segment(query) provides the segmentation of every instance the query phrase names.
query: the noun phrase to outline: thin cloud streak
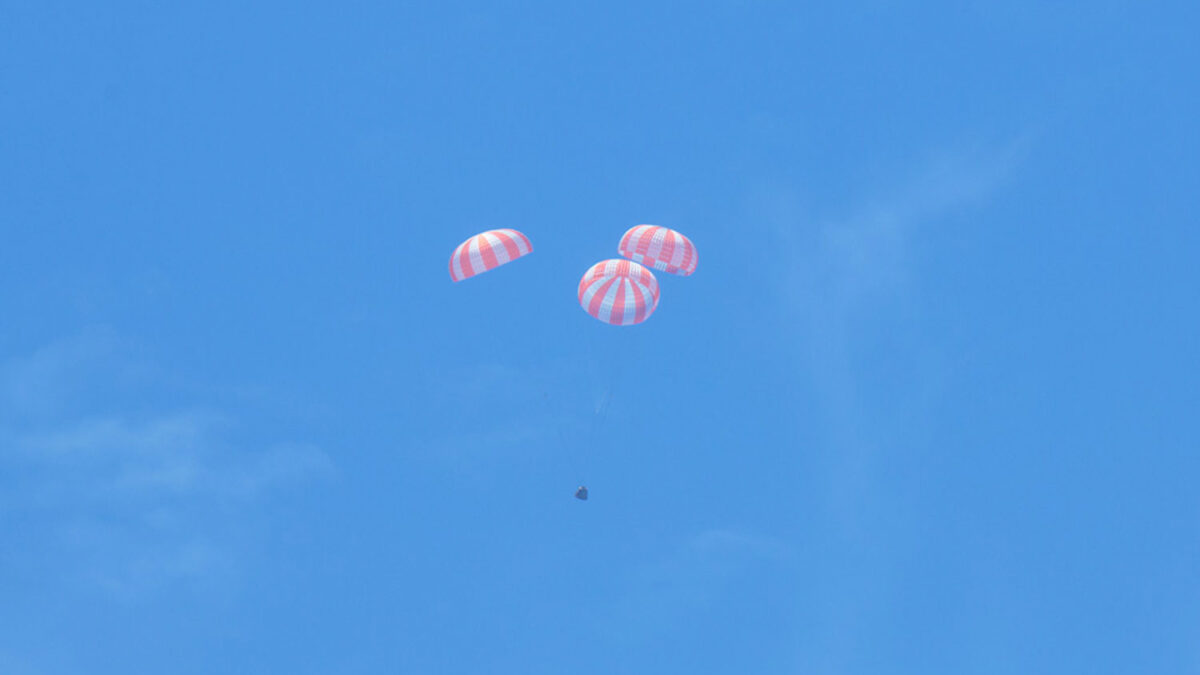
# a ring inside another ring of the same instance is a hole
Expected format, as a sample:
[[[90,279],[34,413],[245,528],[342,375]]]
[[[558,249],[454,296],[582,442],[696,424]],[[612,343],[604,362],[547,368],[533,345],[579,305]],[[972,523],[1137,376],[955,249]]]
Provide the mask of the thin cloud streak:
[[[880,474],[905,435],[917,434],[938,391],[938,373],[945,369],[929,336],[919,332],[923,285],[914,251],[922,237],[937,236],[938,222],[986,201],[1000,189],[1028,152],[1023,139],[996,150],[944,154],[913,173],[896,188],[869,199],[855,212],[843,218],[814,219],[807,217],[785,196],[774,201],[770,219],[772,237],[784,242],[793,255],[779,281],[786,320],[794,326],[797,368],[809,381],[822,408],[823,430],[809,437],[824,438],[823,447],[808,449],[815,486],[823,487],[826,516],[840,544],[825,552],[825,564],[838,568],[832,585],[812,592],[839,599],[832,604],[813,606],[813,629],[807,637],[822,649],[809,653],[796,667],[815,672],[845,671],[862,647],[857,640],[870,610],[892,591],[887,553],[864,533],[878,531],[877,522],[885,511],[894,520],[899,504],[882,505],[880,496],[889,480]],[[864,388],[878,382],[881,358],[891,363],[897,377],[885,402]],[[888,546],[908,546],[903,532],[895,532]]]
[[[254,514],[256,502],[268,499],[285,489],[331,476],[335,468],[329,455],[311,444],[285,441],[259,449],[232,440],[239,425],[236,415],[205,407],[134,413],[99,410],[110,406],[104,392],[110,380],[96,375],[132,368],[146,373],[154,370],[125,358],[113,331],[95,330],[55,343],[3,366],[5,395],[17,401],[18,414],[0,421],[0,479],[4,484],[0,512],[33,524],[17,556],[50,556],[60,561],[58,573],[128,599],[175,582],[206,584],[230,577],[239,564],[238,541],[246,516]],[[47,378],[43,386],[32,386],[39,377]]]
[[[917,171],[899,187],[872,198],[855,215],[817,221],[814,225],[786,198],[776,199],[768,215],[773,237],[786,241],[785,249],[793,252],[780,281],[785,311],[795,327],[798,361],[825,403],[831,443],[849,449],[869,447],[878,442],[866,432],[858,362],[863,344],[862,335],[886,335],[890,345],[905,352],[896,358],[906,359],[923,372],[936,372],[933,358],[911,327],[913,314],[919,311],[919,285],[911,252],[917,238],[930,234],[938,220],[986,199],[1007,180],[1027,152],[1026,142],[1018,140],[999,150],[944,154]],[[921,392],[913,390],[914,398],[921,399]]]

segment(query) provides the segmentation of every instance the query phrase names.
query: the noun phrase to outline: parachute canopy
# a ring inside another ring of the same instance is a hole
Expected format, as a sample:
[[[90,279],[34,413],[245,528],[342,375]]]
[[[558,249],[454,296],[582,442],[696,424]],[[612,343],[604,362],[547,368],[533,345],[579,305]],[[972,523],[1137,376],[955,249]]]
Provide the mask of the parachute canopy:
[[[659,298],[658,282],[649,270],[635,262],[618,259],[611,259],[594,264],[583,276],[578,287],[578,296],[580,304],[587,313],[600,320],[613,325],[633,325],[646,320],[656,309]]]
[[[698,261],[696,248],[686,236],[669,228],[651,225],[638,225],[628,230],[621,238],[618,249],[619,254],[653,269],[684,276],[690,275],[695,271]]]
[[[532,252],[532,246],[528,238],[520,232],[512,229],[497,229],[484,232],[469,238],[457,247],[450,258],[449,269],[452,280],[457,282],[495,268]]]

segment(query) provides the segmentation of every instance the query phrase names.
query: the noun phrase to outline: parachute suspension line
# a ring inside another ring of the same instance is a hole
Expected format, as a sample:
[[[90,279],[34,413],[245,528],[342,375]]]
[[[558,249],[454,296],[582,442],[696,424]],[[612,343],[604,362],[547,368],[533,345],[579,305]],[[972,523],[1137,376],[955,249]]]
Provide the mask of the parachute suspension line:
[[[610,330],[603,330],[591,332],[586,340],[589,353],[589,369],[591,373],[587,389],[591,395],[588,401],[586,435],[581,451],[585,467],[590,467],[597,459],[612,454],[605,450],[613,445],[614,434],[609,423],[613,403],[620,389],[619,384],[626,366],[626,359],[613,356],[614,350],[600,348],[600,344],[612,345],[614,335],[606,335]]]
[[[587,330],[582,342],[586,350],[585,362],[586,370],[581,374],[584,380],[576,391],[588,392],[586,401],[576,400],[577,405],[585,405],[589,407],[578,409],[583,414],[578,432],[577,442],[573,450],[577,476],[580,485],[586,485],[594,462],[593,446],[595,442],[596,428],[593,411],[589,408],[593,404],[591,390],[599,374],[599,359],[595,336],[592,330]]]
[[[589,327],[582,341],[587,351],[585,380],[577,390],[583,393],[585,398],[579,401],[582,415],[581,436],[576,450],[581,480],[590,474],[601,446],[602,418],[607,416],[608,401],[612,387],[608,381],[611,376],[611,370],[605,360],[604,350],[600,347],[603,331],[597,331]]]
[[[550,386],[546,383],[543,387],[543,392],[542,396],[547,424],[553,426],[559,445],[558,449],[560,453],[569,451],[570,447],[568,436],[563,427],[561,409],[556,410],[550,399]]]

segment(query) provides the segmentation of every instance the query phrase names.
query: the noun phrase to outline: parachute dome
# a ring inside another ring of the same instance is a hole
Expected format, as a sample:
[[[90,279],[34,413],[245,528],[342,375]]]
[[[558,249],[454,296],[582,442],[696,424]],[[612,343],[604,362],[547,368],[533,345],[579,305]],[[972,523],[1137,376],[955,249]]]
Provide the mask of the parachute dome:
[[[669,228],[651,225],[639,225],[629,229],[622,237],[618,247],[619,254],[653,269],[683,276],[691,275],[695,271],[698,260],[696,248],[686,236]]]
[[[614,325],[633,325],[645,321],[656,309],[659,298],[658,282],[649,270],[635,262],[617,259],[611,259],[594,264],[583,276],[578,287],[578,297],[580,305],[587,313],[601,321]]]
[[[454,250],[449,262],[449,269],[452,280],[457,282],[493,269],[533,252],[531,242],[523,233],[512,229],[497,229],[484,232],[467,239]]]

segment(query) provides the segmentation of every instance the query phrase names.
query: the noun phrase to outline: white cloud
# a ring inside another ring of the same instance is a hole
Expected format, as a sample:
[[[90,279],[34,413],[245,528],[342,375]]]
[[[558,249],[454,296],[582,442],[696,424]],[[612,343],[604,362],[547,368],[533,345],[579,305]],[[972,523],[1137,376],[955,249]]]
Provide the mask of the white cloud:
[[[622,593],[615,598],[613,609],[615,615],[605,617],[602,625],[613,631],[616,639],[640,642],[652,641],[664,632],[677,630],[695,617],[704,616],[706,609],[720,601],[724,594],[745,587],[750,575],[761,574],[765,567],[786,565],[792,556],[792,549],[783,541],[772,537],[733,530],[716,528],[699,532],[674,543],[663,556],[641,567],[627,580]]]
[[[813,218],[806,215],[785,195],[774,200],[769,219],[773,236],[793,252],[778,281],[786,314],[794,328],[797,371],[809,378],[823,410],[815,418],[824,424],[825,443],[805,452],[814,485],[825,486],[823,516],[829,516],[839,536],[834,542],[838,559],[858,561],[863,570],[854,574],[840,569],[838,577],[855,581],[833,591],[840,600],[834,605],[812,608],[817,615],[809,631],[825,648],[819,658],[803,666],[811,671],[841,670],[859,648],[856,625],[890,588],[886,562],[879,558],[878,529],[869,526],[904,505],[888,501],[897,495],[894,478],[883,474],[905,442],[919,435],[944,367],[937,352],[935,336],[923,335],[918,327],[924,292],[916,250],[925,238],[938,236],[943,223],[992,197],[1016,168],[1027,148],[1020,140],[1001,149],[951,153],[935,158],[843,217]],[[886,381],[886,397],[873,389]],[[893,528],[898,544],[906,534]]]
[[[774,538],[726,529],[710,529],[697,534],[687,542],[686,548],[700,555],[729,555],[768,558],[778,558],[788,554],[789,549],[782,541]]]
[[[235,414],[218,412],[211,406],[121,413],[105,394],[112,378],[96,374],[155,371],[126,357],[112,331],[99,330],[55,343],[2,366],[5,399],[14,403],[19,414],[0,418],[0,513],[19,513],[26,522],[33,522],[14,555],[55,560],[46,572],[87,581],[126,598],[175,582],[204,583],[228,576],[238,565],[238,542],[258,500],[270,498],[285,488],[328,475],[334,467],[328,455],[315,446],[284,439],[260,448],[235,441],[240,424]],[[141,408],[153,407],[154,391],[149,387],[137,398]]]
[[[4,647],[0,646],[0,671],[6,675],[45,675],[49,672],[43,667],[36,667],[27,659],[5,649]],[[59,670],[55,672],[63,672]]]
[[[453,428],[435,429],[423,447],[428,457],[452,466],[453,470],[474,473],[482,470],[502,457],[529,457],[531,453],[552,451],[557,445],[545,442],[556,440],[562,443],[594,416],[590,401],[583,402],[575,384],[580,378],[572,376],[569,365],[560,362],[538,368],[489,363],[466,366],[455,371],[439,372],[431,389],[438,405],[448,416],[459,420]]]
[[[79,384],[80,375],[96,370],[116,350],[118,341],[114,332],[106,327],[92,327],[80,334],[55,341],[38,349],[28,356],[12,360],[0,365],[0,416],[45,414],[61,406]]]
[[[785,194],[776,199],[768,215],[777,236],[786,242],[794,257],[786,267],[785,287],[790,291],[793,310],[843,318],[870,302],[889,298],[894,299],[904,292],[911,271],[910,250],[914,238],[924,233],[942,217],[984,199],[1003,183],[1025,153],[1024,143],[1019,142],[997,151],[950,153],[935,158],[901,181],[899,186],[866,199],[865,203],[849,214],[839,218],[812,219],[801,212]]]
[[[299,484],[313,478],[329,476],[334,472],[334,465],[330,456],[314,445],[299,443],[282,443],[271,446],[262,452],[251,455],[247,460],[228,468],[213,484],[232,487],[235,493],[244,496],[252,496],[267,490]]]
[[[919,287],[912,250],[920,237],[932,236],[938,221],[987,198],[1007,179],[1026,151],[1026,144],[1020,140],[998,150],[964,151],[939,155],[898,182],[899,186],[867,199],[857,210],[843,217],[819,218],[808,217],[785,192],[772,199],[766,213],[772,238],[782,242],[781,249],[791,252],[776,283],[783,293],[783,308],[794,322],[798,361],[813,381],[824,400],[833,443],[853,448],[870,444],[863,418],[858,357],[866,336],[887,340],[899,359],[913,363],[915,371],[933,372],[934,368],[919,336],[911,332],[913,313],[918,311]]]

